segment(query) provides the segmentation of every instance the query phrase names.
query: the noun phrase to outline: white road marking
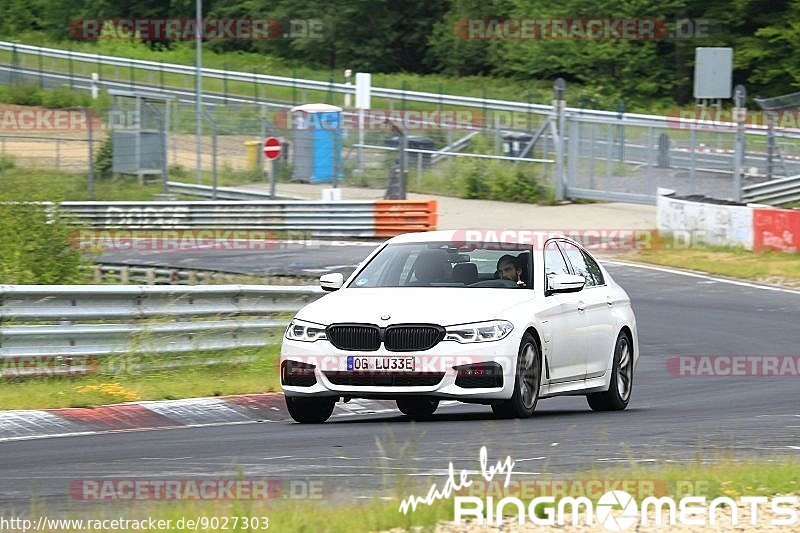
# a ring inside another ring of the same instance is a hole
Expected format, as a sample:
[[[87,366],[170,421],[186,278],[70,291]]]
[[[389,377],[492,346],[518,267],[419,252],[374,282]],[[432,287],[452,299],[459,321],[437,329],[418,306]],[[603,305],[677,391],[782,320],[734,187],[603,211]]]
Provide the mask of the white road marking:
[[[682,270],[665,267],[648,265],[623,261],[611,260],[601,260],[602,263],[607,264],[651,270],[707,280],[750,288],[787,293],[790,294],[800,295],[800,291],[791,289],[760,284],[717,277],[712,275],[704,274],[691,271]]]

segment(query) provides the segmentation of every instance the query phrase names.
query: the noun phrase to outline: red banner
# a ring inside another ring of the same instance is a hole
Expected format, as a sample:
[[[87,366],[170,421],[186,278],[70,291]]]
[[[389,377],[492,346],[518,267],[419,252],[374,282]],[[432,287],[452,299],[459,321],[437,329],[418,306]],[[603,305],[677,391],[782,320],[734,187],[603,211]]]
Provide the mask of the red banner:
[[[754,226],[754,251],[760,251],[769,249],[788,252],[797,252],[800,248],[800,210],[765,208],[756,208],[754,212],[753,222]]]

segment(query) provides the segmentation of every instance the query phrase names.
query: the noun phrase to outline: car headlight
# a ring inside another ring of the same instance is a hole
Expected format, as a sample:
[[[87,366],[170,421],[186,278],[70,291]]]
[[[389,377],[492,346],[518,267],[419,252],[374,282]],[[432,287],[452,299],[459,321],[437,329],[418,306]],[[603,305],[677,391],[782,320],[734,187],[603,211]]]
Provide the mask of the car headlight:
[[[510,334],[513,329],[513,324],[507,321],[501,320],[494,320],[492,321],[455,325],[446,327],[446,332],[444,340],[452,340],[461,343],[471,343],[495,341],[503,339]]]
[[[287,328],[285,334],[285,339],[307,342],[312,342],[326,339],[325,326],[318,324],[297,319],[293,319]]]

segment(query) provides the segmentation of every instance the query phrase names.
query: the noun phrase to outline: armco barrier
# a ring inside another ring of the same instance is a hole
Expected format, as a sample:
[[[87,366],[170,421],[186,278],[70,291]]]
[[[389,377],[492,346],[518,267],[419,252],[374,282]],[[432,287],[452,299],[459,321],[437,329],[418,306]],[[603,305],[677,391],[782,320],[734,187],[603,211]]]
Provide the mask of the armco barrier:
[[[435,200],[427,201],[404,200],[394,201],[375,200],[326,202],[322,201],[244,201],[135,202],[65,202],[60,204],[60,210],[78,224],[91,228],[136,230],[189,229],[257,230],[302,232],[310,236],[385,238],[409,232],[435,230],[437,221],[437,204]]]
[[[117,354],[142,354],[173,353],[263,346],[279,342],[289,316],[324,294],[319,286],[222,285],[204,286],[140,286],[78,285],[73,286],[15,285],[0,287],[0,363],[6,358],[33,357],[100,357]]]
[[[375,205],[375,225],[376,237],[390,237],[412,231],[428,231],[437,228],[437,202],[433,200],[424,201],[406,200],[376,200]]]
[[[800,248],[800,210],[769,208],[755,208],[753,217],[754,227],[754,251],[760,251],[769,249],[787,252],[798,252]]]

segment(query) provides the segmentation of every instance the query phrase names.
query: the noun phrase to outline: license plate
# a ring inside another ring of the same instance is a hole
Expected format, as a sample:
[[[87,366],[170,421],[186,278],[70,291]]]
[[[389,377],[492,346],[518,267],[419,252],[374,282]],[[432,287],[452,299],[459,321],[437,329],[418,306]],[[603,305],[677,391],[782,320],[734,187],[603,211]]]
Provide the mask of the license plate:
[[[347,371],[364,371],[387,372],[397,371],[402,372],[413,372],[415,369],[415,358],[412,356],[347,356]]]

